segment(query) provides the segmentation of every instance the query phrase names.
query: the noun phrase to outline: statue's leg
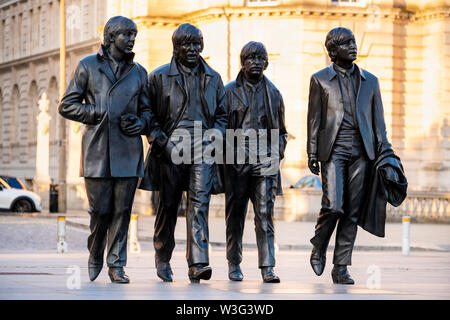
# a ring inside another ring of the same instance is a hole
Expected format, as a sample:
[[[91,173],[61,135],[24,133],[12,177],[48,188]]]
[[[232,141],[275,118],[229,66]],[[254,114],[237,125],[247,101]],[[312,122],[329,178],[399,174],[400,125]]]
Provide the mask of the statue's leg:
[[[276,176],[251,176],[250,196],[254,210],[254,217],[256,236],[258,251],[258,264],[259,268],[275,266],[274,247],[274,226],[273,222],[274,214],[274,205],[276,194]]]
[[[225,187],[226,209],[225,220],[226,218],[226,227],[227,259],[231,264],[239,265],[242,260],[242,240],[249,197],[249,174],[238,170],[235,170],[233,166],[227,165],[225,169]]]
[[[112,183],[111,179],[97,178],[85,178],[85,185],[87,196],[89,203],[89,207],[88,211],[90,215],[90,229],[91,233],[88,238],[87,242],[87,246],[90,254],[88,263],[92,266],[103,266],[103,260],[104,252],[106,245],[106,238],[109,225],[112,217],[111,208],[111,201],[113,193]]]
[[[174,234],[177,218],[178,208],[180,204],[182,193],[182,181],[185,165],[173,165],[173,164],[161,161],[160,170],[160,180],[161,182],[159,196],[159,201],[157,209],[154,230],[153,242],[155,250],[155,260],[157,265],[159,261],[169,263],[175,246],[175,238]]]
[[[108,248],[107,253],[107,263],[108,267],[123,267],[126,265],[127,257],[127,238],[132,206],[136,189],[138,178],[135,177],[131,178],[112,178],[113,184],[112,210],[112,220],[109,226],[107,244]]]
[[[322,200],[322,205],[318,219],[315,228],[315,234],[311,241],[312,244],[321,251],[326,251],[331,236],[336,226],[337,221],[344,213],[343,203],[344,201],[344,185],[346,173],[345,167],[346,161],[337,155],[332,154],[331,158],[327,161],[321,163],[322,187],[323,191]]]
[[[344,216],[340,218],[337,228],[336,237],[336,244],[333,263],[339,265],[351,265],[352,252],[357,232],[357,223],[359,214],[368,188],[370,168],[370,162],[366,155],[358,135],[354,139],[352,151],[352,156],[348,164],[348,174],[345,185]]]
[[[187,227],[187,251],[186,256],[189,267],[196,264],[200,264],[205,266],[209,265],[209,258],[208,253],[209,243],[208,216],[209,204],[211,195],[210,195],[212,184],[212,174],[213,166],[208,164],[191,164],[189,171],[189,186],[187,194],[188,200],[186,219]]]

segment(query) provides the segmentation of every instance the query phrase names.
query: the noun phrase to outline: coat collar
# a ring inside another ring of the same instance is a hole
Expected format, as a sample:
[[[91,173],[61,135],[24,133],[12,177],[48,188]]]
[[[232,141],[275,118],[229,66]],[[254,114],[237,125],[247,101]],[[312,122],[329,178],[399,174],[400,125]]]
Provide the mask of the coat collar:
[[[110,81],[113,84],[117,82],[121,79],[125,77],[134,66],[135,65],[133,61],[134,55],[134,53],[131,53],[126,56],[126,59],[127,67],[118,80],[116,78],[109,64],[110,57],[108,57],[107,51],[103,44],[101,45],[99,50],[97,54],[97,58],[98,58],[100,62],[99,66],[99,70],[105,74],[105,75]]]
[[[267,77],[263,75],[263,86],[266,93],[267,100],[267,104],[265,104],[266,111],[266,115],[268,115],[269,123],[270,127],[274,129],[272,116],[273,100],[272,102],[274,91],[276,90],[274,85]],[[233,90],[233,92],[244,105],[248,108],[249,104],[247,100],[247,95],[245,94],[244,79],[243,80],[244,75],[242,69],[238,74],[238,75],[235,81],[236,85],[236,91]]]
[[[244,85],[244,75],[242,70],[240,70],[236,78],[236,86],[239,87],[243,87]],[[270,86],[271,84],[271,83],[266,76],[263,76],[263,79],[262,79],[264,86]]]
[[[172,57],[169,68],[169,76],[175,76],[180,75],[180,73],[177,66],[177,61],[176,63],[175,57]],[[202,65],[206,75],[212,77],[213,75],[213,71],[202,57],[200,57],[200,64]]]
[[[337,75],[336,70],[335,72],[333,65],[334,65],[332,62],[328,68],[329,77],[329,81],[330,81]],[[357,70],[361,76],[362,79],[365,80],[366,80],[366,77],[364,72],[363,69],[359,68],[358,65],[354,64],[355,68],[355,70]]]

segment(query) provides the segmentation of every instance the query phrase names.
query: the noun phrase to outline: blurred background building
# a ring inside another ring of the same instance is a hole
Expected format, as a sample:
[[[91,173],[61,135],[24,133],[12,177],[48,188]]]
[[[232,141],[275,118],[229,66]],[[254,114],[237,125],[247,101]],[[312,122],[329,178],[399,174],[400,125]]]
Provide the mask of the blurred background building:
[[[116,0],[66,0],[66,85],[71,78],[79,60],[86,55],[96,53],[102,40],[102,28],[110,16],[123,15],[132,18],[138,25],[138,34],[135,45],[136,61],[142,64],[149,72],[161,65],[169,62],[172,54],[171,34],[180,23],[189,22],[199,27],[203,32],[205,47],[202,55],[212,67],[220,73],[225,84],[234,79],[240,68],[239,54],[243,45],[251,40],[264,42],[269,54],[269,65],[266,74],[280,90],[285,100],[289,141],[282,167],[283,184],[286,189],[285,196],[277,202],[285,219],[295,219],[304,214],[317,214],[320,203],[320,191],[288,189],[302,177],[308,174],[306,148],[306,119],[310,75],[330,64],[324,43],[327,32],[335,26],[349,27],[355,33],[359,54],[356,63],[376,75],[380,82],[389,139],[404,165],[409,182],[409,206],[427,207],[430,200],[435,208],[430,211],[439,214],[447,209],[450,187],[450,1],[404,0]],[[48,205],[48,183],[58,183],[58,165],[59,123],[58,119],[59,57],[59,0],[0,0],[0,173],[17,176],[25,181],[28,187],[40,192],[44,197],[44,207]],[[87,205],[82,178],[78,178],[81,144],[81,126],[68,120],[66,127],[67,161],[68,209],[85,209]],[[37,172],[40,160],[36,158],[37,132],[37,118],[40,112],[39,102],[46,93],[50,120],[48,125],[49,147],[47,177],[41,177]],[[135,209],[140,212],[149,212],[150,194],[142,191],[137,194]],[[213,201],[212,211],[222,212],[223,201],[220,197]]]

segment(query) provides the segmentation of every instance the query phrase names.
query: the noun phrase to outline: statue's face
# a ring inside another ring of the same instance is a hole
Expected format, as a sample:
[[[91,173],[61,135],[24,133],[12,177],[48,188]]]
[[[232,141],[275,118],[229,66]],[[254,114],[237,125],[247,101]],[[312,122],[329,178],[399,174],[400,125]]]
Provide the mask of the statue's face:
[[[200,54],[202,51],[202,39],[198,37],[190,37],[184,40],[177,46],[176,55],[177,60],[184,65],[191,68],[196,66],[198,63],[200,58]]]
[[[247,78],[260,78],[263,74],[264,70],[267,68],[268,64],[267,57],[264,53],[260,52],[256,52],[251,54],[246,57],[243,63],[243,70]]]
[[[347,32],[343,38],[340,45],[336,47],[336,61],[338,61],[353,62],[357,57],[357,47],[355,39],[353,34],[349,32]]]
[[[121,32],[117,34],[116,35],[113,42],[117,50],[120,52],[127,54],[131,53],[134,46],[135,40],[137,34],[137,30],[133,29],[129,29]]]

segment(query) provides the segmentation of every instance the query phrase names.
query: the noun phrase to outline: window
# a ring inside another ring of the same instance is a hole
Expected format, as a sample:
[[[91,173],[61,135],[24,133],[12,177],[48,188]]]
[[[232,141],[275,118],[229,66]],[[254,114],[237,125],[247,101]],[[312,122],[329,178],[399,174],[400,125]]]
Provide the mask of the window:
[[[279,1],[277,0],[246,0],[247,6],[270,6],[277,5]]]

